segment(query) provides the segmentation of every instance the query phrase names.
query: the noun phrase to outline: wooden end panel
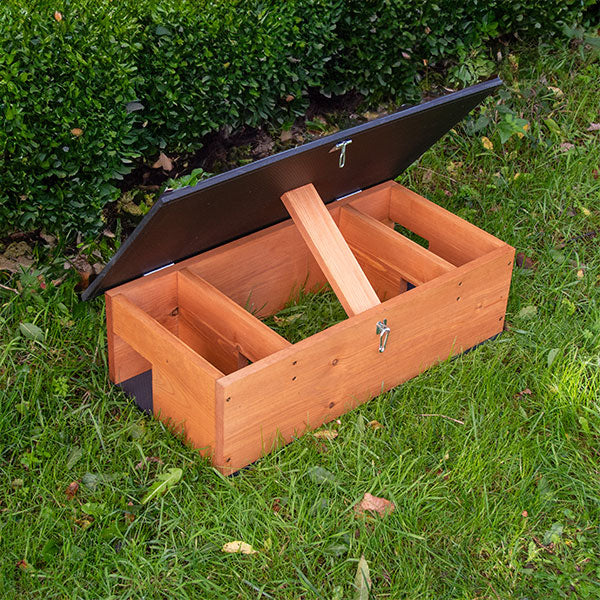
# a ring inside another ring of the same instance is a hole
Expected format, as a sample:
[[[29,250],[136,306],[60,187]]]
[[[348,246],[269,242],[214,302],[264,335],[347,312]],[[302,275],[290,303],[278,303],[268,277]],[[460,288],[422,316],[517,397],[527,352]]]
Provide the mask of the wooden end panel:
[[[348,315],[353,316],[378,305],[379,299],[344,239],[329,211],[325,206],[313,185],[309,184],[286,193],[282,196],[282,200],[298,229]]]
[[[176,430],[183,430],[191,443],[203,453],[212,453],[215,449],[216,431],[215,408],[215,383],[223,374],[125,296],[119,294],[112,296],[112,322],[115,334],[119,336],[152,365],[153,409],[155,415]]]
[[[177,334],[177,285],[176,272],[166,274],[160,278],[142,278],[123,286],[105,292],[107,329],[107,339],[109,363],[109,377],[113,383],[120,383],[150,369],[150,363],[114,332],[113,319],[113,298],[119,294],[123,295],[172,333]]]
[[[391,190],[389,216],[394,222],[398,223],[429,241],[429,250],[454,265],[460,266],[505,245],[502,241],[410,190],[398,184],[394,184]]]
[[[228,297],[257,316],[264,317],[278,312],[303,288],[308,290],[319,289],[327,285],[327,280],[297,230],[291,222],[285,222],[210,251],[181,264],[208,282]]]
[[[182,322],[190,323],[198,330],[207,332],[207,337],[213,339],[216,345],[220,339],[234,356],[236,367],[239,353],[254,362],[290,346],[290,343],[201,277],[186,268],[178,272],[180,334],[182,338]],[[202,356],[208,357],[201,351]]]
[[[393,229],[367,215],[360,212],[351,206],[346,206],[341,209],[339,225],[341,232],[352,250],[379,272],[388,273],[395,279],[404,279],[415,285],[420,285],[454,269],[453,265],[400,234]]]
[[[215,465],[227,474],[242,468],[273,449],[281,440],[286,443],[296,436],[333,419],[373,397],[417,375],[432,365],[488,339],[502,330],[511,275],[513,248],[505,246],[488,255],[449,272],[410,291],[296,344],[291,348],[217,381],[217,395],[222,397],[223,455]],[[391,330],[385,352],[379,353],[375,326],[380,319],[386,319]]]

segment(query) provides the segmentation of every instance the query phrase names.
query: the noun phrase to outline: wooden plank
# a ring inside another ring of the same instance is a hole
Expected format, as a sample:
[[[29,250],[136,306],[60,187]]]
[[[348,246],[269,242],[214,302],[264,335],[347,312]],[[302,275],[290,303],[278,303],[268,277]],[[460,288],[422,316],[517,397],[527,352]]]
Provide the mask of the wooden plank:
[[[156,416],[178,431],[184,429],[186,437],[196,447],[205,453],[212,453],[215,447],[216,433],[215,408],[215,383],[223,374],[121,293],[112,296],[112,322],[115,334],[119,336],[137,352],[151,363],[153,383],[153,409]]]
[[[359,265],[313,185],[309,184],[286,193],[282,196],[282,200],[298,229],[348,315],[353,316],[378,305],[379,299]]]
[[[228,341],[229,345],[254,362],[290,346],[290,343],[201,277],[187,269],[178,272],[179,307],[180,315],[200,327],[206,326]]]
[[[163,278],[143,281],[143,285],[128,285],[126,294],[128,299],[157,321],[170,332],[177,334],[178,330],[177,309],[177,281],[175,273],[165,273]],[[112,323],[112,297],[119,293],[120,287],[106,292],[107,339],[109,363],[109,378],[115,383],[120,383],[150,369],[150,363],[115,333]]]
[[[282,441],[286,443],[309,429],[338,417],[352,408],[422,372],[430,366],[477,344],[502,331],[510,282],[514,250],[506,245],[489,254],[448,272],[410,291],[302,341],[289,348],[223,378],[217,382],[217,397],[222,399],[223,453],[215,458],[216,466],[226,473],[233,472],[254,461]],[[392,329],[385,352],[379,353],[375,324],[384,317]]]
[[[458,266],[466,263],[504,245],[502,241],[410,190],[398,184],[394,184],[391,188],[391,193],[389,209],[389,218],[429,241],[429,250],[451,263]]]
[[[195,316],[185,311],[179,314],[178,328],[179,332],[178,337],[186,344],[220,371],[226,375],[239,369],[239,350],[226,339]]]
[[[404,279],[415,285],[420,285],[455,268],[451,264],[382,223],[360,212],[351,206],[341,208],[339,224],[340,231],[353,251],[357,250],[364,259],[377,266],[385,273],[395,274],[396,278]]]

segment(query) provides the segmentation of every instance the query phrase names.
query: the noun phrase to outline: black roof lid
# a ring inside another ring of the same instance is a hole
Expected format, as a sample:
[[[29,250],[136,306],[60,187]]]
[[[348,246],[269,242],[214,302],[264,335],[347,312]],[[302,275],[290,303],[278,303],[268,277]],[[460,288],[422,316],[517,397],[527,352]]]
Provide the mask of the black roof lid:
[[[174,263],[286,219],[288,215],[280,199],[282,193],[312,182],[325,202],[330,202],[345,195],[395,178],[464,117],[489,94],[502,84],[499,77],[433,100],[334,134],[215,176],[196,185],[164,193],[98,276],[81,296],[85,301],[109,289],[169,264]],[[335,150],[336,144],[352,139],[346,148],[345,167],[339,168],[341,149]]]

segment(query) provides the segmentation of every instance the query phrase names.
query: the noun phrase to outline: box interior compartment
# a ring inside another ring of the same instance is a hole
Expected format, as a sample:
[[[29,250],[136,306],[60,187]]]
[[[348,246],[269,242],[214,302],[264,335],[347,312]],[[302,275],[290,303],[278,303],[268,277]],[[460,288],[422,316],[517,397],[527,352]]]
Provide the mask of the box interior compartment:
[[[346,298],[343,293],[353,294],[361,280],[339,282],[348,275],[330,272],[331,263],[319,256],[319,244],[325,239],[325,253],[330,251],[332,232],[325,229],[320,243],[317,232],[302,232],[302,217],[292,213],[293,218],[196,256],[106,292],[110,378],[116,384],[152,372],[153,395],[162,397],[161,403],[154,402],[154,413],[168,405],[166,416],[173,425],[185,422],[185,434],[198,446],[212,453],[216,445],[225,446],[218,382],[238,381],[245,371],[255,372],[257,364],[265,365],[294,346],[260,320],[276,313],[301,289],[316,290],[330,284],[350,317],[369,309],[369,302],[382,305],[402,294],[410,294],[419,287],[507,245],[499,240],[397,183],[387,182],[324,206],[342,237],[360,267],[357,277],[366,276],[366,289],[363,297]],[[428,250],[393,229],[396,223],[429,241]],[[197,398],[199,406],[189,407],[190,398]],[[221,447],[219,460],[227,461]]]

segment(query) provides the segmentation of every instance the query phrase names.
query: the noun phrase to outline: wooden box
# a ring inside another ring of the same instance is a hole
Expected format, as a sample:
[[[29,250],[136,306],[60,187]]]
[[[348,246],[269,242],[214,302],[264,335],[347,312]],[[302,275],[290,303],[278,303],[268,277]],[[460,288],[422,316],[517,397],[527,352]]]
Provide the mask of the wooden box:
[[[395,182],[389,180],[325,204],[316,185],[307,182],[287,190],[278,200],[291,217],[109,289],[105,288],[110,376],[173,428],[179,431],[225,475],[237,471],[279,446],[420,373],[435,364],[485,341],[502,331],[511,278],[514,248]],[[330,284],[349,316],[345,320],[293,345],[259,320],[279,311],[300,288],[317,289]],[[428,241],[428,250],[393,229],[396,223]],[[340,171],[348,168],[339,152],[333,156]]]

